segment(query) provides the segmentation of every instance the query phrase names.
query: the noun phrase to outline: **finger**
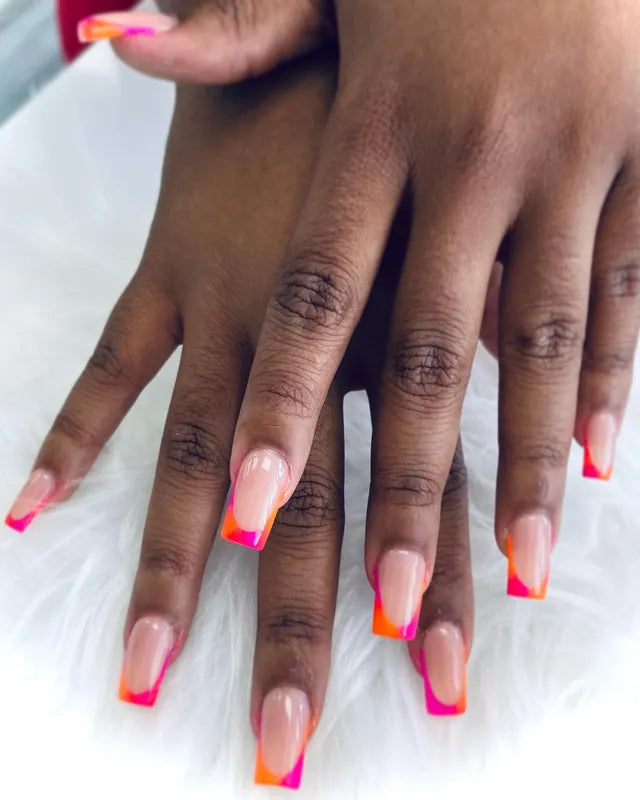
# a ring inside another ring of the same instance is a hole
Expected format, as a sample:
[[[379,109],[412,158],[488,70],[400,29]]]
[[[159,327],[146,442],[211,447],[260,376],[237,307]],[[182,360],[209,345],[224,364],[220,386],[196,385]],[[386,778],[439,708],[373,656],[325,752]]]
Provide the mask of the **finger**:
[[[48,503],[66,500],[93,464],[99,453],[140,393],[176,347],[180,334],[175,310],[165,294],[145,279],[136,276],[119,299],[109,318],[95,350],[66,400],[44,441],[36,460],[30,477],[16,499],[6,519],[6,525],[23,532],[33,519]]]
[[[107,14],[90,17],[80,22],[78,30],[80,41],[89,42],[107,38],[112,39],[115,51],[129,65],[144,73],[178,82],[225,83],[239,81],[265,72],[280,63],[315,48],[330,36],[331,27],[326,3],[283,0],[267,3],[257,3],[253,0],[230,0],[226,2],[187,3],[164,3],[170,9],[177,7],[180,19],[170,15],[135,12]]]
[[[568,455],[575,418],[579,375],[586,322],[591,266],[596,226],[606,189],[597,180],[585,181],[583,176],[560,174],[558,180],[531,198],[515,230],[512,257],[503,278],[500,338],[499,461],[496,509],[496,537],[500,547],[509,557],[508,594],[542,599],[545,595],[549,572],[550,553],[558,531]]]
[[[269,303],[236,430],[230,468],[240,516],[230,522],[231,539],[260,549],[264,545],[274,513],[295,488],[306,462],[320,410],[370,290],[402,186],[404,170],[399,165],[396,153],[397,139],[388,128],[388,117],[356,109],[349,115],[344,99],[334,111],[323,145],[318,168],[282,273]]]
[[[139,563],[124,633],[126,648],[120,694],[121,699],[150,706],[155,701],[166,666],[178,653],[185,639],[195,610],[203,572],[223,506],[228,484],[228,457],[241,386],[246,370],[246,358],[237,339],[216,326],[203,302],[202,307],[193,309],[184,319],[206,321],[202,328],[185,328],[183,353],[164,431],[143,537]]]
[[[575,434],[578,441],[584,448],[583,476],[607,480],[612,473],[615,445],[631,383],[633,362],[640,324],[640,176],[638,168],[630,165],[624,168],[611,190],[600,218],[595,245],[589,315],[580,382]]]
[[[255,776],[256,782],[298,788],[300,781],[306,742],[318,719],[322,708],[328,675],[343,525],[343,439],[341,403],[334,389],[330,394],[322,410],[308,463],[295,492],[278,514],[268,546],[260,555],[258,594],[258,623],[254,661],[251,719],[259,741]]]
[[[373,631],[380,635],[409,639],[415,636],[420,600],[432,574],[438,534],[441,499],[457,441],[462,402],[477,343],[490,274],[501,239],[508,224],[509,210],[505,197],[478,182],[454,181],[445,189],[439,186],[420,193],[407,259],[394,305],[392,324],[382,374],[379,408],[374,425],[371,493],[369,500],[365,557],[367,573],[377,592]]]
[[[434,572],[430,585],[422,600],[417,636],[408,645],[410,657],[423,678],[427,713],[435,715],[456,715],[466,711],[466,664],[472,643],[474,606],[469,536],[467,475],[460,440],[456,450],[442,498],[440,525]]]

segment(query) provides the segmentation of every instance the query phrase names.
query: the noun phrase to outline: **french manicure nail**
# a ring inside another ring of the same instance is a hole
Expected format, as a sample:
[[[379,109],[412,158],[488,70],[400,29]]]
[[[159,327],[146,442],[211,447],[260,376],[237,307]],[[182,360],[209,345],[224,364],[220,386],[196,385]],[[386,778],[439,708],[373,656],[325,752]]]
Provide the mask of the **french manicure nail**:
[[[232,489],[221,531],[222,538],[257,550],[264,548],[278,510],[283,502],[288,483],[289,472],[286,463],[278,453],[269,449],[260,449],[251,452],[242,463]]]
[[[407,550],[387,550],[381,556],[376,569],[376,590],[372,630],[375,635],[410,640],[415,638],[422,597],[426,587],[426,562],[420,554]]]
[[[166,32],[177,25],[177,20],[170,16],[156,13],[134,12],[116,12],[90,16],[78,22],[77,34],[79,41],[83,43],[88,43],[106,39],[112,39],[130,36],[143,35],[151,36]]]
[[[32,473],[24,486],[18,495],[5,519],[5,524],[17,531],[23,532],[52,496],[55,486],[55,477],[45,469],[36,469]]]
[[[426,710],[430,715],[455,715],[463,713],[466,709],[466,655],[462,634],[458,626],[448,622],[441,622],[431,626],[426,632],[421,655],[422,672],[424,682]]]
[[[617,426],[615,418],[610,413],[600,412],[591,416],[585,429],[584,448],[583,476],[608,481],[612,472],[614,451],[617,432]]]
[[[124,701],[145,706],[153,706],[156,700],[174,643],[173,629],[167,620],[158,616],[147,616],[139,619],[135,624],[129,636],[127,643],[119,689],[119,698]]]
[[[264,698],[260,720],[260,728],[254,780],[258,784],[275,785],[295,789],[299,787],[302,773],[306,743],[309,734],[310,718],[310,710],[308,698],[304,691],[291,687],[279,687],[270,691]]]
[[[547,516],[541,513],[534,513],[517,518],[511,525],[507,536],[508,566],[508,575],[507,594],[514,596],[541,599],[545,597],[549,577],[551,544],[551,523]]]

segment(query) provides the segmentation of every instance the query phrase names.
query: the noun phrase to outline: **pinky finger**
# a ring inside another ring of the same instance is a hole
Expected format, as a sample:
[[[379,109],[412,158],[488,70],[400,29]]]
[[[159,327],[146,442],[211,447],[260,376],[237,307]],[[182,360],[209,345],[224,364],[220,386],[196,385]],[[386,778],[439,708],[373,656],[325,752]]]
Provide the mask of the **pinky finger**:
[[[56,418],[40,449],[30,476],[15,500],[5,520],[6,525],[22,533],[39,512],[49,504],[64,501],[71,495],[142,390],[163,364],[176,346],[176,314],[169,301],[158,291],[142,285],[140,279],[134,278],[116,304],[94,351]]]
[[[424,681],[426,712],[431,715],[446,716],[462,714],[466,709],[466,665],[472,640],[474,607],[469,539],[467,479],[460,440],[456,450],[442,502],[440,527],[433,578],[423,598],[420,616],[418,636],[408,644],[410,658]]]
[[[584,448],[583,476],[607,481],[612,473],[615,445],[631,383],[632,369],[640,322],[640,173],[627,168],[613,186],[602,212],[595,245],[589,318],[581,373],[575,435]]]

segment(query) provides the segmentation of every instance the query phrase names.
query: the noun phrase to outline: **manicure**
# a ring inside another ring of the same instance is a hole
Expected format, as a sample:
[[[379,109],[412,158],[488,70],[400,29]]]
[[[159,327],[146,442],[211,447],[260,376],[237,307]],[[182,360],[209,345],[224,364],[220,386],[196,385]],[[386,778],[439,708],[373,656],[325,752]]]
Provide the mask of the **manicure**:
[[[139,705],[153,706],[156,700],[174,643],[173,629],[167,620],[158,616],[147,616],[139,619],[135,624],[128,639],[119,689],[119,699]]]
[[[289,471],[285,461],[278,453],[269,449],[260,449],[251,452],[244,460],[238,472],[231,494],[220,534],[225,539],[258,550],[264,548],[278,510],[284,500],[289,478]]]
[[[433,715],[455,715],[463,713],[466,709],[466,655],[462,634],[458,626],[448,622],[441,622],[431,626],[426,632],[421,656],[425,693],[426,711]]]
[[[300,786],[306,742],[309,734],[310,712],[308,697],[304,691],[291,687],[279,687],[270,691],[264,699],[261,713],[259,738],[255,771],[255,780],[257,784],[275,785],[295,789]]]
[[[23,532],[52,496],[55,486],[55,478],[49,471],[42,469],[35,469],[18,495],[5,519],[5,524],[17,531]]]
[[[541,599],[545,597],[549,575],[551,546],[551,523],[547,516],[541,513],[534,513],[517,518],[512,524],[507,535],[507,548],[509,560],[507,594],[514,596]]]
[[[117,12],[90,16],[78,22],[77,34],[79,41],[83,43],[88,43],[106,39],[110,39],[140,35],[152,36],[166,32],[177,25],[177,20],[171,16],[155,13],[133,12]]]
[[[415,637],[422,597],[426,587],[427,580],[425,559],[417,552],[406,550],[386,550],[380,558],[376,571],[376,591],[372,631],[375,635],[411,640]]]
[[[600,412],[591,416],[586,427],[584,441],[584,453],[583,476],[608,481],[612,472],[614,451],[617,432],[617,426],[615,418],[610,413]]]

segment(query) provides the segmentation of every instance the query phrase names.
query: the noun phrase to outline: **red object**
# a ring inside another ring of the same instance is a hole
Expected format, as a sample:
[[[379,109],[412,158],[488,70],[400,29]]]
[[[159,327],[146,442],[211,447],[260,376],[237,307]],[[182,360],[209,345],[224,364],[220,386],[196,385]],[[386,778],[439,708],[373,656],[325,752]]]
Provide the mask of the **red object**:
[[[62,50],[67,61],[73,60],[87,45],[79,43],[77,36],[77,25],[80,20],[91,15],[108,12],[129,10],[135,4],[134,0],[56,0],[58,23]]]

